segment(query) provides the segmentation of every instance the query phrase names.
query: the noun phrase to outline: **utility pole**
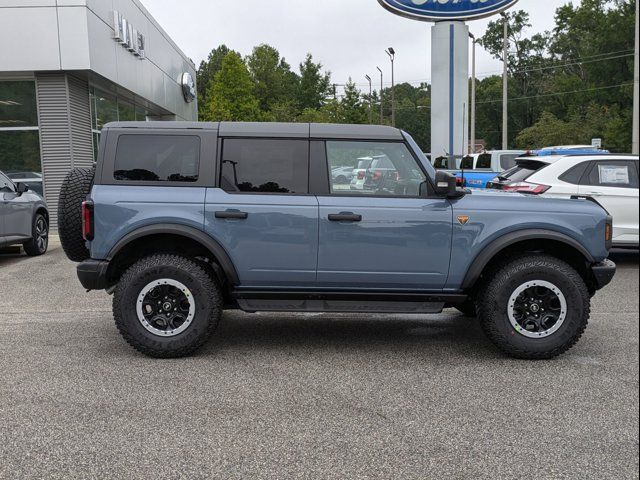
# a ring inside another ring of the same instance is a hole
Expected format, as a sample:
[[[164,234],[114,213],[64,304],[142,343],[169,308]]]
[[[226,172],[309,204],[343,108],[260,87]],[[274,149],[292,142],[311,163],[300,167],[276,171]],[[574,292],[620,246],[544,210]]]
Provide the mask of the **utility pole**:
[[[639,120],[639,60],[639,34],[638,30],[639,26],[639,9],[638,0],[636,0],[635,37],[635,44],[634,89],[633,120],[633,133],[632,152],[634,155],[638,155],[640,150],[639,137],[639,131],[640,127]]]
[[[508,16],[504,13],[502,13],[504,24],[504,33],[503,72],[503,105],[502,150],[508,150],[508,49],[509,45],[508,34]]]
[[[393,47],[389,47],[386,52],[389,57],[391,61],[392,81],[392,126],[394,127],[396,126],[395,109],[396,109],[395,102],[395,86],[394,69],[395,51]]]
[[[472,41],[472,74],[471,97],[471,108],[470,131],[469,153],[475,153],[476,139],[476,38],[472,33],[468,33]]]
[[[379,94],[380,100],[380,125],[384,125],[384,118],[383,101],[383,97],[384,79],[383,72],[381,68],[377,66],[377,69],[380,73],[380,90]]]
[[[372,100],[373,102],[372,95],[372,78],[368,75],[364,75],[367,80],[369,84],[369,124],[373,124],[373,107]]]

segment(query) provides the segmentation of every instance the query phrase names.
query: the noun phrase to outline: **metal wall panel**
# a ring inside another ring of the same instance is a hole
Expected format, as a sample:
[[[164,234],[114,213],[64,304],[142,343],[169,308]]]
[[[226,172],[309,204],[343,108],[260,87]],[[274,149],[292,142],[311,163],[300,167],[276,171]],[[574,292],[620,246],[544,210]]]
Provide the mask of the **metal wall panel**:
[[[46,200],[50,210],[52,228],[57,229],[58,196],[64,178],[72,167],[91,166],[93,161],[88,82],[84,79],[62,73],[53,74],[36,74],[36,80],[42,165]]]

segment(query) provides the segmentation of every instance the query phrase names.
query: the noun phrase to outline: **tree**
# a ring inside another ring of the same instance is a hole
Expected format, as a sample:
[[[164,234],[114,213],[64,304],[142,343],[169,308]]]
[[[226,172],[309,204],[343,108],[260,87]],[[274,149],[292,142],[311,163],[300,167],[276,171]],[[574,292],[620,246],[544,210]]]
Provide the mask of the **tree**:
[[[348,124],[359,124],[368,123],[368,114],[362,102],[361,93],[357,88],[357,87],[350,77],[345,87],[344,95],[341,100],[341,122]]]
[[[284,58],[280,58],[279,50],[264,44],[254,48],[252,53],[247,59],[246,63],[255,86],[255,94],[259,101],[262,112],[270,112],[277,104],[281,110],[283,104],[292,105],[299,80],[297,75],[293,73]]]
[[[208,96],[207,104],[204,114],[204,119],[211,121],[257,121],[261,119],[261,114],[259,102],[254,93],[254,85],[248,70],[241,57],[236,52],[231,52],[223,59],[220,71],[216,75]]]
[[[226,45],[222,45],[211,51],[206,61],[202,61],[197,72],[196,79],[198,91],[198,105],[200,118],[204,118],[204,113],[207,103],[207,97],[213,83],[216,74],[220,71],[224,57],[231,51]]]
[[[313,58],[311,54],[307,54],[305,61],[300,64],[300,80],[297,95],[297,101],[301,110],[308,109],[318,109],[323,106],[329,90],[330,82],[330,74],[327,72],[322,73],[322,63],[313,63]]]

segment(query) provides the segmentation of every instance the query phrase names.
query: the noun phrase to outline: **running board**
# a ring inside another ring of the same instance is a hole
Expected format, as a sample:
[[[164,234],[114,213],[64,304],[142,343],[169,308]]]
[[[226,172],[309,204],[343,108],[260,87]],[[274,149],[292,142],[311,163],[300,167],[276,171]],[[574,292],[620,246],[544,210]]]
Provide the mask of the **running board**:
[[[267,311],[274,312],[317,312],[352,313],[441,313],[446,304],[455,304],[464,302],[468,296],[460,294],[432,294],[420,293],[372,292],[288,291],[263,291],[237,290],[231,293],[241,309],[247,312]]]

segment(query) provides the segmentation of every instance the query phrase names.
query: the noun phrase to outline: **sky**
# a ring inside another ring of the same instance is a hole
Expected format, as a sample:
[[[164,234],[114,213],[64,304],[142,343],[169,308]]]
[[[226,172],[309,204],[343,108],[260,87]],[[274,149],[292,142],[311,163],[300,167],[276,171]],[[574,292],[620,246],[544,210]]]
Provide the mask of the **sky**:
[[[396,83],[407,82],[417,85],[422,81],[429,81],[431,48],[430,31],[431,24],[396,16],[383,9],[376,0],[180,0],[141,0],[148,10],[177,44],[198,66],[211,50],[223,43],[244,55],[250,54],[254,46],[264,43],[274,46],[295,70],[308,52],[332,74],[332,83],[343,84],[351,77],[361,89],[367,85],[364,75],[368,74],[374,78],[374,89],[379,83],[378,65],[385,73],[385,84],[390,84],[390,62],[384,50],[391,45],[396,51],[395,71]],[[512,8],[525,10],[530,14],[532,27],[530,34],[553,29],[555,9],[571,0],[521,0]],[[479,47],[477,53],[477,71],[479,77],[501,72],[502,64]],[[469,22],[471,33],[481,37],[491,18]]]

